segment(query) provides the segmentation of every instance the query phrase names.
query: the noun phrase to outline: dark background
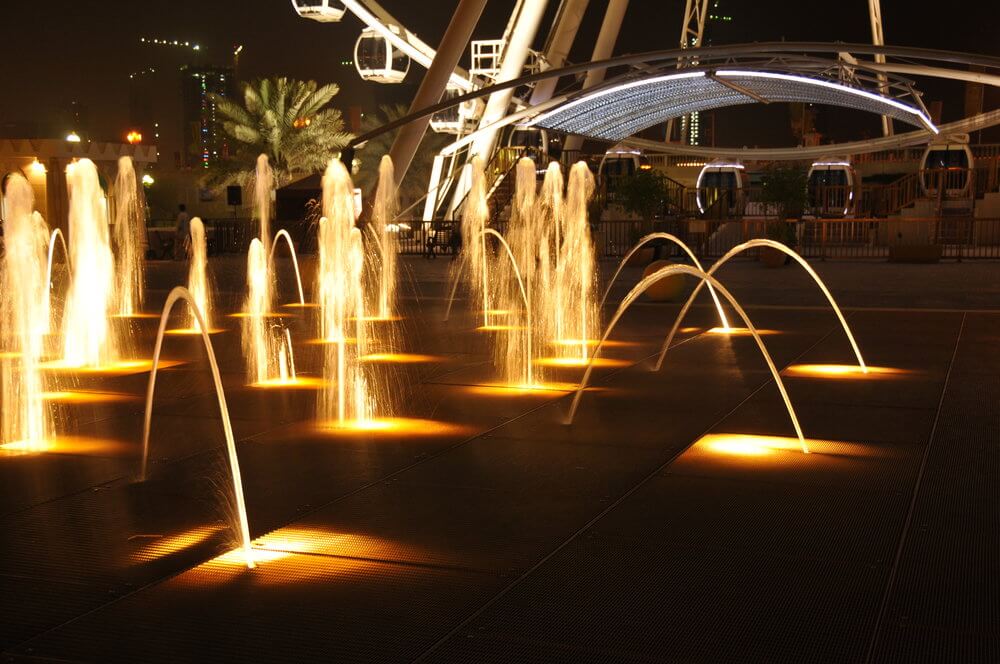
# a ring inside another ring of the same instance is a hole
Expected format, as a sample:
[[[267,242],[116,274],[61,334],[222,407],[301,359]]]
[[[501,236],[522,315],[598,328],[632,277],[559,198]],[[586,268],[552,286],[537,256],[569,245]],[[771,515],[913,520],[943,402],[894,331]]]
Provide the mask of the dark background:
[[[2,15],[4,63],[0,79],[0,130],[9,136],[30,127],[40,132],[63,133],[72,101],[84,116],[92,139],[119,140],[129,127],[128,74],[170,57],[138,42],[141,36],[186,40],[203,46],[197,56],[201,64],[230,64],[233,45],[244,44],[237,75],[241,79],[277,74],[340,84],[341,92],[334,102],[340,107],[359,106],[367,112],[384,103],[408,101],[424,71],[414,64],[405,83],[394,86],[363,82],[349,64],[362,23],[349,14],[340,24],[323,24],[298,18],[288,0],[171,0],[90,2],[49,0],[42,2],[5,2]],[[718,12],[732,16],[730,23],[711,22],[706,37],[714,44],[777,40],[869,42],[867,2],[792,2],[776,0],[719,0]],[[940,3],[888,0],[883,2],[886,42],[892,44],[999,55],[1000,2]],[[632,0],[615,54],[674,47],[679,38],[683,0]],[[791,141],[787,108],[754,106],[717,112],[714,119],[718,145],[781,144]],[[457,0],[383,0],[383,6],[433,47],[439,40]],[[816,124],[828,141],[877,134],[878,118],[837,110],[821,111]],[[926,101],[943,100],[945,121],[963,116],[962,84],[921,82]],[[514,0],[491,0],[475,34],[479,39],[500,37]],[[593,0],[572,57],[575,62],[588,59],[606,2]],[[933,15],[954,8],[962,13]],[[552,0],[549,14],[554,14],[558,1]]]

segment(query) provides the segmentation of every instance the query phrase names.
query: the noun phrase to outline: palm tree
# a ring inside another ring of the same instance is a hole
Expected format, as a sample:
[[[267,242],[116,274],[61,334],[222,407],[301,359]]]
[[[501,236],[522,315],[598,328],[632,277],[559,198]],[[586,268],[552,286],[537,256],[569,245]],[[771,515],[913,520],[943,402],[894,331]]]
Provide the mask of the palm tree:
[[[428,131],[415,154],[399,190],[400,199],[404,206],[419,199],[425,194],[434,156],[450,142],[447,136]],[[356,185],[367,193],[373,192],[377,183],[379,164],[383,155],[389,154],[392,145],[398,133],[398,129],[378,135],[367,141],[356,154],[352,175]],[[366,133],[409,114],[408,108],[401,104],[380,106],[378,113],[364,116],[361,125],[361,133]]]
[[[242,83],[243,102],[213,94],[211,98],[223,120],[223,128],[237,143],[236,151],[227,158],[220,160],[210,172],[207,181],[211,186],[235,182],[247,183],[253,174],[257,155],[267,154],[275,176],[275,185],[281,186],[296,178],[322,171],[331,157],[335,157],[353,136],[345,131],[341,111],[326,106],[340,89],[336,84],[319,85],[314,81],[303,81],[279,77]]]

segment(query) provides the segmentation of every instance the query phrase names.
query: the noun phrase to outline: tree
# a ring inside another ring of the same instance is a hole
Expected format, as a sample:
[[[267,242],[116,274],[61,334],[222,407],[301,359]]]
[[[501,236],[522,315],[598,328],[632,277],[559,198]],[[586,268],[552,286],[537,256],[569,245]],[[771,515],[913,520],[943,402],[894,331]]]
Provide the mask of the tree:
[[[211,186],[237,182],[247,184],[253,174],[257,155],[267,154],[275,176],[275,185],[281,186],[294,179],[322,171],[330,159],[336,156],[353,136],[345,131],[341,111],[327,106],[340,89],[334,83],[320,86],[314,81],[303,81],[279,77],[242,83],[242,104],[235,99],[212,94],[211,98],[223,120],[223,128],[238,144],[230,156],[221,160],[211,169],[207,181]]]
[[[761,179],[760,201],[767,204],[769,212],[775,212],[776,220],[768,224],[766,231],[769,238],[791,246],[796,245],[796,235],[795,226],[785,221],[789,217],[800,218],[808,202],[808,174],[805,168],[797,165],[787,165],[773,164],[764,174]]]
[[[800,217],[808,203],[808,175],[806,169],[798,165],[787,165],[773,164],[763,175],[761,179],[760,202],[768,204],[769,211],[773,211],[780,220],[789,217]]]
[[[642,234],[646,234],[652,231],[652,225],[656,214],[663,211],[668,197],[668,191],[665,178],[660,174],[650,170],[640,170],[633,175],[621,179],[617,187],[617,197],[622,207],[626,212],[638,215],[643,221],[642,228],[638,230]]]
[[[449,137],[428,130],[416,152],[399,190],[400,199],[406,205],[419,200],[425,193],[431,172],[434,156],[450,142]],[[383,155],[389,154],[392,145],[398,133],[398,129],[378,135],[370,140],[356,153],[353,176],[356,185],[367,193],[373,192],[377,182],[379,164]],[[409,114],[408,108],[401,104],[381,106],[376,114],[368,115],[362,120],[362,132],[366,133]]]

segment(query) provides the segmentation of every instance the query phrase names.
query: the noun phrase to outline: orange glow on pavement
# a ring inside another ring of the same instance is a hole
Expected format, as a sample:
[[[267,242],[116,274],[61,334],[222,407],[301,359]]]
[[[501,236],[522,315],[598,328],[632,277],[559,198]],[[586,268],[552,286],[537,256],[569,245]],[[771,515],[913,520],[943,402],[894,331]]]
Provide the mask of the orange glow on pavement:
[[[196,328],[192,328],[177,328],[165,330],[165,334],[172,335],[201,335],[201,330]],[[208,335],[217,334],[227,331],[222,328],[213,328],[208,330]]]
[[[152,368],[152,360],[130,360],[118,361],[96,367],[81,366],[75,366],[67,363],[62,360],[54,360],[41,363],[40,368],[47,371],[81,374],[93,374],[119,376],[131,375],[149,372]],[[160,359],[159,364],[159,370],[178,366],[185,363],[178,361]]]
[[[573,357],[543,357],[545,358],[535,358],[534,363],[539,366],[559,368],[585,368],[591,361],[589,358]],[[629,366],[633,363],[625,360],[601,357],[597,357],[592,360],[592,365],[596,368],[617,368]]]
[[[871,379],[895,377],[914,373],[908,370],[885,367],[867,366],[867,373],[858,365],[824,364],[801,364],[787,367],[782,373],[793,376],[852,379]]]
[[[413,364],[443,362],[445,358],[437,356],[417,354],[399,353],[373,353],[359,357],[361,362],[379,362],[390,363]]]

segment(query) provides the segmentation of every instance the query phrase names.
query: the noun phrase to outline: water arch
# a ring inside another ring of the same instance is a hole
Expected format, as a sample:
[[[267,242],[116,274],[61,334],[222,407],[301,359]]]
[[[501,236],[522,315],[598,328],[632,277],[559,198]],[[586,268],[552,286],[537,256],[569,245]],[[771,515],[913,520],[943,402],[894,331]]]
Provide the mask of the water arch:
[[[657,281],[676,274],[689,274],[704,282],[710,283],[728,302],[738,314],[746,327],[750,330],[769,368],[784,402],[790,418],[804,453],[810,453],[808,448],[797,417],[779,373],[761,338],[742,307],[727,289],[710,274],[696,268],[684,265],[669,265],[644,278],[626,295],[608,326],[589,361],[581,383],[574,394],[566,424],[571,424],[584,391],[588,384],[593,368],[593,362],[623,314],[638,297]],[[680,322],[684,312],[677,318]]]
[[[508,244],[502,235],[491,227],[484,229],[484,236],[492,235],[496,237],[504,248],[513,268],[518,282],[519,288],[525,308],[526,316],[526,326],[528,331],[526,355],[527,359],[526,373],[527,381],[529,385],[533,384],[532,329],[532,315],[531,311],[530,300],[521,275],[519,267],[511,250]]]
[[[285,240],[290,252],[294,269],[298,291],[300,305],[304,306],[305,302],[301,276],[296,253],[290,234],[284,228],[277,232],[271,245],[268,261],[269,266],[273,269],[275,250],[278,244],[278,239],[283,237]]]
[[[755,247],[768,247],[781,251],[798,262],[814,280],[824,294],[838,318],[853,349],[863,373],[869,373],[857,344],[848,324],[834,298],[820,278],[804,258],[792,249],[781,243],[767,239],[755,239],[743,243],[734,247],[716,262],[709,270],[707,274],[712,275],[728,261],[733,257],[742,252]],[[670,344],[677,331],[682,320],[705,282],[704,280],[695,287],[682,309],[661,348],[654,370],[660,370]]]
[[[141,479],[145,481],[147,468],[153,399],[159,362],[167,321],[174,305],[179,300],[186,300],[196,320],[209,361],[220,411],[232,476],[239,520],[241,541],[248,567],[254,567],[240,470],[234,436],[218,365],[212,344],[202,315],[191,293],[185,287],[175,287],[167,297],[161,317],[152,360],[152,364],[146,397],[144,423]]]
[[[670,241],[683,250],[699,270],[703,270],[703,267],[689,246],[674,235],[663,232],[654,232],[643,237],[632,247],[619,264],[615,272],[609,281],[600,302],[599,308],[602,312],[612,287],[617,278],[633,255],[650,242],[659,239]],[[714,289],[710,283],[708,287],[714,301],[719,316],[721,328],[729,328],[729,323]]]

